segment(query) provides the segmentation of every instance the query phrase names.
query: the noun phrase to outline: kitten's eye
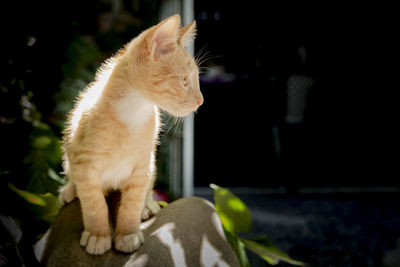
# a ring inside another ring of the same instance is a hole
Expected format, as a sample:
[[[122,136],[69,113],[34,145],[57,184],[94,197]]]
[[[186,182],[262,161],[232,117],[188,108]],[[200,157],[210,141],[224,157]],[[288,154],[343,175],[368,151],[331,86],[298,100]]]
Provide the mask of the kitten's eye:
[[[187,76],[183,76],[181,79],[182,84],[185,88],[188,84],[188,81]]]

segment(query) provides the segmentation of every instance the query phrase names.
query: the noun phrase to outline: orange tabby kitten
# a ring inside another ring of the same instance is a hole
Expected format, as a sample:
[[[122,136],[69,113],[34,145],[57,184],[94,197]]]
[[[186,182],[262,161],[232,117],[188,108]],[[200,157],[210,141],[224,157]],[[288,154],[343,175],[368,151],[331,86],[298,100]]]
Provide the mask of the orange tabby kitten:
[[[152,190],[155,168],[155,151],[160,124],[158,107],[176,116],[184,116],[196,110],[204,100],[199,88],[198,68],[193,58],[183,47],[194,38],[196,26],[195,22],[180,28],[180,15],[174,15],[145,31],[131,41],[114,57],[108,60],[98,72],[95,82],[89,85],[81,95],[70,115],[64,137],[65,162],[64,167],[69,181],[60,191],[60,200],[62,204],[72,201],[75,197],[79,197],[83,214],[84,230],[79,243],[91,254],[102,254],[111,248],[111,232],[109,222],[108,208],[104,194],[107,190],[121,190],[121,202],[117,213],[114,246],[118,251],[131,252],[137,249],[143,242],[143,235],[139,228],[141,218],[145,219],[161,209],[152,197]]]

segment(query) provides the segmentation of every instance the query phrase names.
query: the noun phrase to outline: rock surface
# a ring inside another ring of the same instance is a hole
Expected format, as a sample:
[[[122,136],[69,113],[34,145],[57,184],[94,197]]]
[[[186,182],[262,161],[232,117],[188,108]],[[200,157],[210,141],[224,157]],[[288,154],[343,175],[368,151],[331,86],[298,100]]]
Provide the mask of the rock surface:
[[[236,256],[225,238],[222,227],[213,205],[207,200],[196,197],[180,199],[170,204],[154,217],[141,223],[141,227],[143,231],[145,242],[136,252],[129,254],[118,252],[114,248],[100,256],[89,255],[78,243],[83,230],[82,215],[79,200],[76,200],[62,208],[59,215],[53,224],[50,230],[42,240],[43,248],[38,248],[37,253],[43,265],[48,266],[239,266]]]

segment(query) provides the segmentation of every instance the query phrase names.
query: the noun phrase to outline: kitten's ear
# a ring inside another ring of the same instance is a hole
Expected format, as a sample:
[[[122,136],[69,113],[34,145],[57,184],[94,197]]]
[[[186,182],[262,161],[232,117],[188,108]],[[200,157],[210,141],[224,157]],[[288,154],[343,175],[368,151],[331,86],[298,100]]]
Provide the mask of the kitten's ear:
[[[162,55],[167,54],[171,52],[175,49],[176,45],[177,35],[177,30],[180,24],[180,15],[175,15],[166,19],[157,25],[154,33],[152,39],[152,52],[156,55]]]
[[[196,23],[194,20],[192,23],[185,26],[180,29],[179,29],[178,33],[179,39],[179,43],[183,46],[185,46],[194,40],[196,33]]]

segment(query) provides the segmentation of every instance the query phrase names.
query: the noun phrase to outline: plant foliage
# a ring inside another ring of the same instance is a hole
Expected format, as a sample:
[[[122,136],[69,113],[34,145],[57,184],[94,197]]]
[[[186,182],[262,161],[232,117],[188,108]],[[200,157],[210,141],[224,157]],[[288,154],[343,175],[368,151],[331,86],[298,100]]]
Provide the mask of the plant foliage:
[[[245,203],[227,189],[213,184],[209,185],[214,191],[214,201],[217,212],[225,232],[226,237],[235,252],[242,267],[248,267],[250,266],[245,249],[246,248],[257,254],[271,265],[275,265],[282,261],[295,265],[301,266],[305,263],[293,259],[274,245],[265,235],[252,239],[248,239],[238,236],[239,233],[247,233],[251,232],[252,224],[251,214]]]

